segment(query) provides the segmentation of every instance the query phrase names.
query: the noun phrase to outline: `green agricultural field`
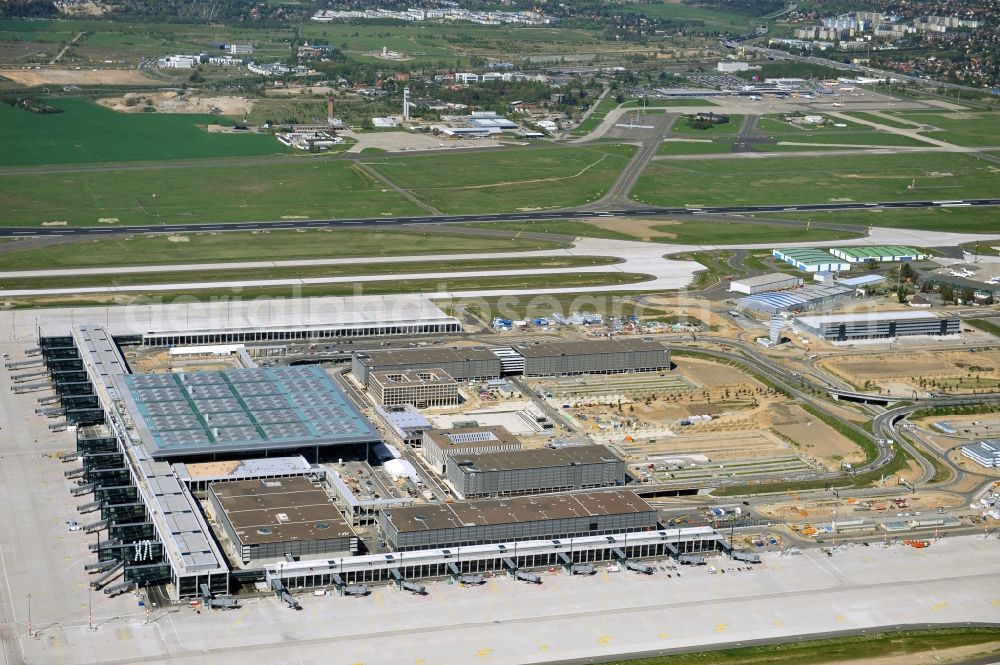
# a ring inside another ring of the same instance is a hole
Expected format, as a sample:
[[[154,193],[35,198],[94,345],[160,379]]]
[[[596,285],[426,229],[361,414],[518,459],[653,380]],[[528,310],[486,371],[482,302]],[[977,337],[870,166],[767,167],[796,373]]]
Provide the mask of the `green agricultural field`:
[[[904,210],[865,210],[795,213],[767,213],[766,217],[873,227],[902,228],[963,233],[985,233],[996,234],[1000,228],[1000,207],[980,207],[978,208],[935,208]]]
[[[297,160],[287,164],[250,165],[239,167],[200,167],[148,170],[85,171],[65,174],[43,174],[0,176],[0,208],[5,211],[0,224],[11,226],[36,226],[63,222],[73,225],[96,225],[100,222],[128,224],[165,224],[323,218],[399,216],[418,214],[425,212],[348,161],[324,160],[308,162]]]
[[[719,138],[706,141],[665,141],[659,146],[657,154],[669,156],[678,155],[717,154],[727,154],[732,152],[733,142],[731,138]]]
[[[0,262],[6,270],[32,270],[56,268],[87,268],[111,266],[161,265],[240,261],[312,259],[490,252],[497,249],[497,238],[447,233],[434,233],[407,231],[321,229],[317,230],[207,233],[127,236],[96,240],[88,239],[28,249],[6,250],[0,244]],[[564,246],[559,242],[522,238],[503,240],[503,251],[528,251],[552,249]]]
[[[979,147],[1000,147],[1000,112],[984,112],[941,113],[901,112],[893,114],[904,120],[933,126],[938,129],[922,133],[928,137],[964,146]]]
[[[79,274],[72,276],[6,278],[0,281],[0,287],[6,290],[130,286],[280,279],[365,276],[462,271],[522,270],[610,265],[618,260],[607,257],[576,257],[556,256],[497,259],[460,260],[451,262],[437,262],[433,261],[307,266],[255,268],[202,271],[173,271],[166,269],[162,272],[114,274]]]
[[[673,124],[670,130],[672,134],[702,138],[702,137],[723,136],[733,136],[739,133],[741,127],[744,119],[744,115],[734,114],[729,115],[730,122],[722,124],[714,124],[703,129],[698,129],[691,127],[687,118],[683,117],[678,117]]]
[[[618,10],[624,12],[641,13],[648,17],[669,21],[678,27],[707,32],[724,32],[740,34],[749,32],[755,24],[765,22],[761,19],[743,14],[723,11],[718,6],[710,8],[699,7],[691,4],[675,2],[658,2],[649,4],[635,5],[624,4]]]
[[[130,114],[117,113],[86,101],[71,99],[51,99],[49,103],[65,111],[57,114],[38,114],[0,104],[0,158],[0,166],[79,163],[145,161],[218,157],[251,156],[287,153],[291,151],[272,137],[259,134],[226,134],[205,132],[204,127],[209,124],[233,124],[228,119],[209,115],[199,115],[142,113]]]
[[[987,162],[966,154],[937,154],[931,159],[922,154],[895,154],[897,155],[831,156],[818,161],[796,158],[774,158],[762,160],[704,160],[651,162],[631,193],[637,201],[662,206],[789,204],[849,201],[880,201],[926,199],[955,199],[993,196],[1000,186],[1000,171]]]
[[[458,151],[445,155],[408,156],[366,160],[366,164],[428,204],[449,214],[468,213],[541,210],[582,204],[595,200],[605,193],[629,160],[636,147],[616,144],[600,144],[586,147],[543,147],[524,149],[474,151]]]

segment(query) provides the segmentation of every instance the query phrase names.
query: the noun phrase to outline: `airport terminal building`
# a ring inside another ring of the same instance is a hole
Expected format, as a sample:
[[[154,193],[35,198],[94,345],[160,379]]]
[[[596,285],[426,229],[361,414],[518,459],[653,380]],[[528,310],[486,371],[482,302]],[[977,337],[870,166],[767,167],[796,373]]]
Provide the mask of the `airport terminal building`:
[[[457,492],[467,499],[490,497],[498,497],[621,486],[626,482],[625,462],[604,446],[588,445],[553,449],[549,448],[469,455],[452,455],[447,458],[447,478]]]
[[[516,345],[511,348],[523,358],[523,373],[525,377],[562,376],[580,374],[608,374],[612,373],[665,371],[671,368],[670,351],[659,342],[633,338],[604,339],[559,343],[546,343],[534,345]]]
[[[445,547],[460,547],[525,540],[560,539],[654,530],[658,527],[656,510],[632,491],[613,490],[568,494],[559,494],[434,505],[420,505],[384,510],[379,513],[378,523],[387,542],[397,551]]]

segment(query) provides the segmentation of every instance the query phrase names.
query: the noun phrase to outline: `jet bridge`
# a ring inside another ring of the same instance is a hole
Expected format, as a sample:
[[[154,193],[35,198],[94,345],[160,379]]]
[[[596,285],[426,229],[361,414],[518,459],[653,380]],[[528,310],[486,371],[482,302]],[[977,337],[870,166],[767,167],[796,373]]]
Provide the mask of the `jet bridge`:
[[[509,570],[514,579],[523,581],[534,584],[541,584],[542,580],[539,575],[521,570],[514,561],[514,560],[508,557],[504,557],[502,560],[503,565]]]
[[[454,580],[461,584],[472,585],[479,585],[484,583],[485,579],[483,575],[475,574],[463,574],[459,566],[455,562],[450,562],[446,565]]]
[[[340,596],[354,596],[361,597],[369,594],[369,587],[365,584],[353,584],[355,585],[346,584],[341,576],[336,573],[332,573],[331,578]]]
[[[596,573],[596,569],[594,565],[590,563],[574,563],[571,557],[564,552],[561,552],[557,555],[560,561],[568,573],[572,575],[592,575]]]
[[[201,584],[200,589],[205,606],[214,609],[233,609],[238,607],[238,601],[235,597],[225,596],[216,598],[212,592],[208,584]]]
[[[270,581],[272,589],[273,589],[277,597],[283,601],[292,609],[301,610],[302,608],[297,599],[292,596],[285,587],[281,580],[275,578]]]
[[[750,563],[761,563],[762,560],[759,554],[751,552],[733,550],[731,553],[734,560]]]
[[[677,557],[678,562],[683,565],[707,565],[707,560],[705,556],[698,554],[682,554]]]
[[[119,574],[123,572],[125,565],[125,561],[117,561],[114,566],[100,574],[97,578],[91,580],[90,585],[95,590],[100,589],[107,583]]]
[[[621,549],[616,547],[611,550],[613,556],[623,565],[628,569],[643,574],[651,574],[655,571],[652,567],[633,560],[627,557]]]
[[[104,593],[110,597],[114,597],[134,590],[137,586],[135,581],[129,580],[113,585],[109,586],[104,589]]]
[[[427,593],[426,586],[406,580],[398,568],[391,568],[388,572],[399,588],[413,593],[419,595],[424,595]]]

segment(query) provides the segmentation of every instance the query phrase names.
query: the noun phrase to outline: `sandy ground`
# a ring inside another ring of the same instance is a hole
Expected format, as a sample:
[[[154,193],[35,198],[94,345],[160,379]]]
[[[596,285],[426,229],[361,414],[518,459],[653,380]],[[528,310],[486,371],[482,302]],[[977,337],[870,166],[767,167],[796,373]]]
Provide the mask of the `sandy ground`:
[[[864,386],[866,380],[887,389],[920,388],[920,378],[933,380],[950,390],[961,390],[967,386],[954,383],[960,379],[968,379],[977,376],[983,379],[1000,379],[1000,351],[988,351],[982,352],[913,350],[904,355],[898,354],[840,356],[820,363],[823,368],[858,386]]]
[[[253,109],[254,100],[246,97],[219,96],[213,97],[190,96],[175,92],[157,92],[155,93],[128,93],[120,97],[98,99],[97,103],[118,112],[129,113],[139,113],[150,104],[157,112],[168,113],[214,114],[225,115],[246,115]]]
[[[326,86],[298,86],[294,87],[269,89],[264,91],[265,97],[283,98],[286,97],[295,97],[305,95],[325,95],[335,93],[336,89]]]
[[[136,373],[165,373],[182,370],[211,371],[220,371],[242,367],[236,355],[226,356],[210,356],[206,355],[190,356],[171,356],[165,349],[154,349],[142,352],[125,351],[126,360]]]
[[[938,508],[953,509],[963,506],[962,499],[953,494],[943,492],[923,491],[910,495],[905,487],[899,487],[900,492],[897,498],[905,498],[910,506],[906,508],[894,508],[888,498],[874,498],[863,500],[834,499],[800,500],[797,494],[790,500],[781,500],[759,506],[760,514],[801,525],[832,520],[834,510],[839,519],[861,518],[875,520],[894,518],[897,512],[934,511]]]
[[[760,388],[765,387],[751,377],[735,368],[689,357],[679,357],[674,361],[678,364],[676,371],[696,384],[710,388],[722,386],[740,384]]]
[[[367,148],[377,148],[388,151],[415,151],[426,150],[490,148],[500,146],[500,142],[491,139],[477,140],[455,140],[431,135],[405,131],[365,132],[358,133],[348,130],[340,133],[344,136],[358,140],[347,152],[358,153]]]
[[[976,645],[941,649],[914,654],[906,653],[867,659],[838,661],[839,665],[926,665],[931,664],[940,665],[948,663],[961,663],[979,656],[994,654],[1000,651],[1000,641]]]
[[[771,426],[778,432],[799,444],[802,450],[812,456],[821,460],[831,469],[839,468],[842,461],[855,463],[864,461],[864,453],[857,445],[823,422],[807,413],[798,406],[786,404],[775,404],[767,412]]]
[[[93,84],[119,85],[128,84],[154,84],[138,70],[46,69],[4,69],[0,71],[0,76],[7,78],[24,85],[29,86],[52,84],[60,85]]]
[[[624,233],[645,241],[655,238],[663,238],[672,239],[677,238],[675,234],[665,232],[652,228],[657,226],[681,223],[673,220],[634,218],[621,219],[609,218],[594,218],[580,220],[599,228]]]

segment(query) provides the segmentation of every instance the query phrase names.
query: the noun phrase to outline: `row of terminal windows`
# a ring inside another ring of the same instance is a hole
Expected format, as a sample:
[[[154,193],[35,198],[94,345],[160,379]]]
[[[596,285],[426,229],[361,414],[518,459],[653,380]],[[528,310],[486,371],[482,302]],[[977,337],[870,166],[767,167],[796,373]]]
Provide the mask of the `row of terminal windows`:
[[[435,333],[445,333],[462,332],[458,323],[449,322],[436,324],[362,327],[319,330],[309,330],[249,331],[229,333],[210,333],[159,335],[150,333],[144,336],[143,342],[150,346],[169,346],[187,344],[219,344],[264,341],[288,341],[304,339],[317,339],[347,337],[359,337]]]

